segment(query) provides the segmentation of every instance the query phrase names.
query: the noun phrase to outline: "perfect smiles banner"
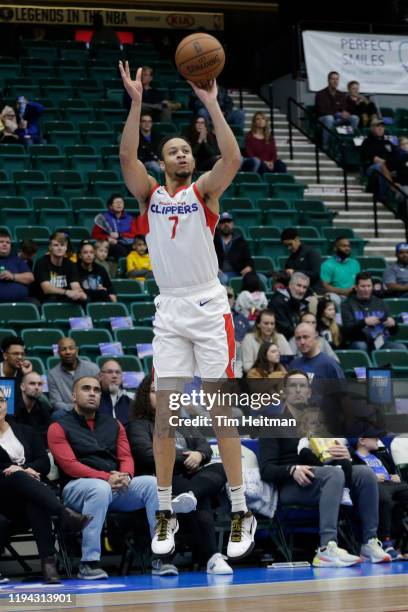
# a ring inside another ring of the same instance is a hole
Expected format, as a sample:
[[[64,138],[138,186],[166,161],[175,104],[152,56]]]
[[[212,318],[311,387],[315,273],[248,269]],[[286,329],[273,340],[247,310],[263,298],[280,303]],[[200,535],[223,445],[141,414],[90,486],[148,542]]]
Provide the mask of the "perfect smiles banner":
[[[370,34],[344,33],[317,31],[303,31],[303,43],[308,79],[308,83],[310,91],[317,91],[327,86],[327,76],[330,71],[337,71],[340,75],[340,89],[345,91],[348,81],[357,80],[360,84],[360,90],[367,93],[401,94],[406,95],[408,91],[408,37]]]

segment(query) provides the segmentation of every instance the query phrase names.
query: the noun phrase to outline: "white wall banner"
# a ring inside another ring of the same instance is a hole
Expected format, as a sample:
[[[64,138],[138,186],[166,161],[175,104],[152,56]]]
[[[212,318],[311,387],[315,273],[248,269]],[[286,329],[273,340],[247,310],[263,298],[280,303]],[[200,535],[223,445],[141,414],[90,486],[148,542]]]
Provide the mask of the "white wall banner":
[[[367,93],[408,94],[408,37],[401,36],[313,31],[303,31],[303,42],[309,87],[310,91],[317,91],[327,86],[327,76],[329,72],[334,70],[340,73],[340,90],[345,91],[347,83],[351,80],[357,80],[360,84],[360,91]]]

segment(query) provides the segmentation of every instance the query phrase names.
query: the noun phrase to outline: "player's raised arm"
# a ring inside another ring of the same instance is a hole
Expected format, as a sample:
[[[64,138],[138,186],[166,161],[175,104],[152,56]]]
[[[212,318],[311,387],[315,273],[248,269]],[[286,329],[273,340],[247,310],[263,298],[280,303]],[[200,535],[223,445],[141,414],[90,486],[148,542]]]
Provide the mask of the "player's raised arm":
[[[241,153],[237,141],[222,112],[217,100],[217,87],[215,79],[209,90],[200,88],[190,81],[190,84],[197,96],[205,106],[208,111],[212,121],[221,157],[210,171],[201,176],[197,182],[197,186],[200,192],[211,200],[212,197],[217,198],[226,190],[233,180],[240,167],[241,161]],[[211,208],[211,202],[208,203]]]
[[[126,61],[124,65],[119,61],[119,68],[125,88],[132,100],[131,108],[123,131],[120,146],[120,159],[122,172],[126,186],[139,202],[140,212],[144,212],[149,193],[156,181],[153,177],[149,176],[143,163],[137,159],[137,155],[139,144],[139,132],[143,87],[141,81],[141,76],[142,68],[137,69],[136,79],[132,81],[128,62]]]

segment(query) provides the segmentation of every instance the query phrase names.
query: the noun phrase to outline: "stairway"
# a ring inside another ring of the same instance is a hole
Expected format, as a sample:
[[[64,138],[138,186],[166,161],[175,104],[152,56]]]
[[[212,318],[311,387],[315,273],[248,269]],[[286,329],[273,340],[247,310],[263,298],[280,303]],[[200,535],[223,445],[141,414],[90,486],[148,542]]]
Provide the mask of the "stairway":
[[[305,198],[320,200],[331,210],[338,213],[333,222],[334,226],[351,228],[361,237],[370,241],[365,248],[365,255],[383,256],[389,261],[395,261],[395,244],[405,240],[404,224],[399,220],[394,218],[393,214],[380,204],[378,206],[379,238],[374,238],[374,220],[372,200],[372,195],[365,192],[364,187],[360,186],[358,175],[348,174],[349,196],[349,212],[344,210],[343,182],[343,171],[323,153],[319,154],[320,164],[320,184],[317,183],[315,168],[315,147],[301,134],[294,129],[294,160],[289,160],[289,131],[286,115],[275,109],[274,114],[274,134],[279,156],[287,164],[288,172],[295,175],[297,180],[306,184]],[[243,92],[243,98],[244,108],[246,112],[245,131],[249,130],[253,114],[259,110],[269,115],[269,108],[257,95],[247,92]],[[231,93],[235,105],[239,107],[239,95],[237,91]]]

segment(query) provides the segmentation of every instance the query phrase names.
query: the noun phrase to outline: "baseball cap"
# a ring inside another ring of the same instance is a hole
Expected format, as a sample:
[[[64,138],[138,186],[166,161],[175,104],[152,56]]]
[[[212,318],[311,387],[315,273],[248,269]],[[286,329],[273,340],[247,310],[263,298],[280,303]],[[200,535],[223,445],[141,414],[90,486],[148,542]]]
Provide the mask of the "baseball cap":
[[[233,216],[228,212],[223,212],[220,216],[219,222],[228,221],[233,221]]]
[[[396,251],[397,255],[400,251],[404,250],[408,251],[408,243],[404,242],[403,242],[396,244]]]
[[[384,121],[381,119],[375,118],[377,119],[373,119],[370,124],[371,127],[380,125],[384,125]]]

